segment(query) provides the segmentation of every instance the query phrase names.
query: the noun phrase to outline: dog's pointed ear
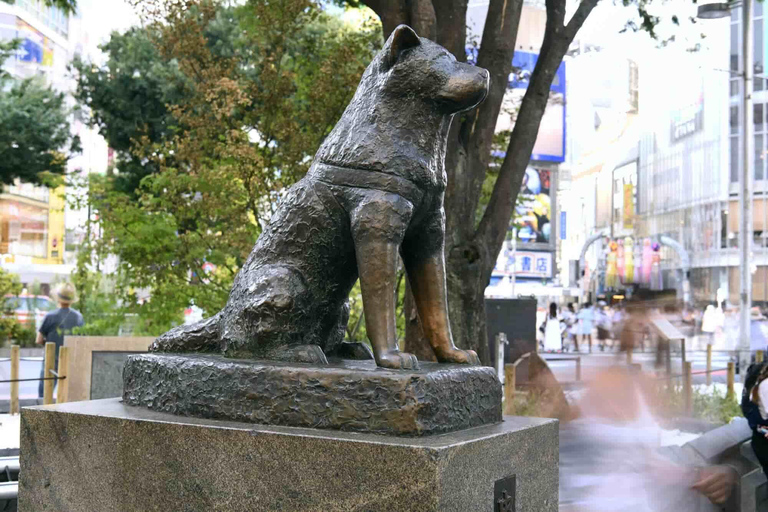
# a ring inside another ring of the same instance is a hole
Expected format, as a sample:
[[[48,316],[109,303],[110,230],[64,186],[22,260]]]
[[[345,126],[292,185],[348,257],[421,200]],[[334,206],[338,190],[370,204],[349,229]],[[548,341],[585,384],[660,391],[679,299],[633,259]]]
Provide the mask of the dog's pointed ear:
[[[407,25],[401,24],[394,30],[385,45],[386,65],[388,69],[396,64],[403,52],[409,49],[420,45],[421,41],[413,29]]]

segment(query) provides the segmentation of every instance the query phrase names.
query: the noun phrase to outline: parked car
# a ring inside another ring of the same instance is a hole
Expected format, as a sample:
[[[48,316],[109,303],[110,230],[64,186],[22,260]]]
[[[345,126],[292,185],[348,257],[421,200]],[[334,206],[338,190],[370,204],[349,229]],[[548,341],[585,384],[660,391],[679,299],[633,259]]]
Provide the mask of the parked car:
[[[4,311],[11,310],[18,322],[24,325],[29,325],[34,324],[35,330],[39,329],[46,314],[50,311],[56,309],[57,305],[50,297],[41,295],[33,295],[23,294],[18,296],[8,295],[4,296]]]

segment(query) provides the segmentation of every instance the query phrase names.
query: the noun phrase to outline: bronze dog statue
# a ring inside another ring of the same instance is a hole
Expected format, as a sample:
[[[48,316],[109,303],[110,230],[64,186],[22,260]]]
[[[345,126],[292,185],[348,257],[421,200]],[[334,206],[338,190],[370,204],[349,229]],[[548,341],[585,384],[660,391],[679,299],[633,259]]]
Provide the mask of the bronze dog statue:
[[[416,357],[397,349],[394,293],[398,252],[402,257],[425,334],[439,362],[480,364],[475,352],[457,349],[453,343],[448,316],[443,248],[445,226],[443,204],[446,181],[444,158],[449,128],[454,114],[473,108],[487,96],[489,77],[487,70],[457,61],[445,48],[418,36],[409,26],[400,25],[364,73],[356,93],[341,118],[317,152],[308,174],[289,190],[236,278],[226,307],[215,316],[193,325],[177,327],[157,338],[150,350],[164,352],[220,351],[229,356],[327,364],[326,354],[357,358],[371,358],[366,345],[342,342],[349,314],[348,295],[359,276],[367,331],[377,365],[389,368],[419,368]]]

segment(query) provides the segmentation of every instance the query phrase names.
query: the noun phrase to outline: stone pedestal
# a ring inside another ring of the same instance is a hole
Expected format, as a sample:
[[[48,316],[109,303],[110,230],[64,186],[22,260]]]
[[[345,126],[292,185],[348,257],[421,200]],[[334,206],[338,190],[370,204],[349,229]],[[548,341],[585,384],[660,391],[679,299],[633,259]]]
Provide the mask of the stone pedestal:
[[[187,416],[275,425],[320,428],[392,435],[419,436],[449,432],[500,422],[502,415],[502,389],[493,369],[489,367],[428,363],[421,363],[421,370],[410,371],[378,369],[373,361],[332,360],[328,366],[268,361],[236,360],[216,355],[188,354],[143,354],[130,356],[123,369],[123,398],[126,404],[147,407],[153,410]]]
[[[556,512],[558,508],[558,428],[555,420],[507,417],[500,423],[429,437],[408,438],[291,427],[280,427],[182,417],[124,405],[118,398],[22,409],[19,509],[27,512],[50,511],[253,511],[462,512],[519,511]],[[494,490],[506,503],[506,510],[494,505]]]

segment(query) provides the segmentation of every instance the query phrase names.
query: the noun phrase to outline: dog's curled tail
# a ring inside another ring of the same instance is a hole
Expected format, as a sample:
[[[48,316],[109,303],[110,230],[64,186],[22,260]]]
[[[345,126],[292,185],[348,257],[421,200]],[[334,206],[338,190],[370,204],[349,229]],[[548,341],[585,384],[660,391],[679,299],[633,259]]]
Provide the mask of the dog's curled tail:
[[[178,326],[158,337],[148,349],[152,352],[216,352],[220,351],[220,335],[219,324],[221,312],[209,318],[201,321],[194,324]]]

